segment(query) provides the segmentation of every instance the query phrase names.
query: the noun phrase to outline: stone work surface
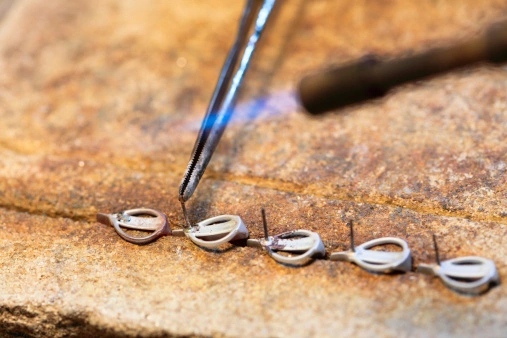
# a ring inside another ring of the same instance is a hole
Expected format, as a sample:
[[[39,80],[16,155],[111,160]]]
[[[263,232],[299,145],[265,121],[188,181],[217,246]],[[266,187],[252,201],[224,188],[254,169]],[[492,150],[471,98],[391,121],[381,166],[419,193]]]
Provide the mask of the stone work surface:
[[[123,242],[112,229],[95,221],[96,211],[112,212],[142,206],[164,211],[174,228],[183,222],[177,198],[177,189],[219,71],[231,43],[243,1],[128,1],[0,0],[0,286],[0,331],[6,336],[338,336],[505,336],[507,329],[507,289],[502,284],[481,297],[467,297],[446,289],[439,280],[415,273],[387,276],[370,274],[351,264],[321,260],[299,269],[276,264],[261,250],[232,246],[206,251],[181,238],[166,237],[144,247]],[[494,260],[503,279],[507,278],[507,132],[507,74],[504,69],[481,65],[402,87],[381,100],[349,108],[317,119],[302,115],[293,91],[299,78],[310,72],[372,53],[388,58],[468,39],[507,14],[506,1],[381,1],[281,0],[248,75],[234,116],[200,185],[188,206],[194,221],[225,213],[241,215],[254,238],[262,236],[260,208],[265,206],[272,234],[302,228],[320,232],[328,253],[349,249],[347,220],[355,220],[356,244],[387,235],[406,239],[413,251],[414,264],[435,261],[430,234],[438,235],[442,259],[477,254]]]

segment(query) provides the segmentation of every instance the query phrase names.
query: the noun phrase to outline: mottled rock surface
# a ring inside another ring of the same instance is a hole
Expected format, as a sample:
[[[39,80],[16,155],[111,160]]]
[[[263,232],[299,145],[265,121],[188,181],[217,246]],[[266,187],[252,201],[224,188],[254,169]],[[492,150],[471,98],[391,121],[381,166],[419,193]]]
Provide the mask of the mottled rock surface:
[[[166,212],[173,228],[184,222],[177,199],[177,189],[219,71],[234,36],[235,26],[242,10],[243,1],[84,1],[0,0],[0,331],[7,336],[294,336],[505,336],[507,329],[507,289],[502,284],[481,297],[467,297],[446,289],[439,280],[412,272],[390,276],[372,275],[351,264],[319,260],[301,269],[279,265],[258,249],[230,246],[216,251],[204,250],[181,238],[166,237],[142,247],[123,242],[110,227],[95,222],[96,211],[112,212],[144,205]],[[465,40],[507,15],[506,1],[381,1],[281,0],[250,70],[233,119],[189,207],[193,221],[225,213],[241,215],[254,238],[263,235],[259,208],[266,207],[272,233],[301,228],[320,232],[328,253],[349,248],[347,220],[355,220],[356,244],[384,235],[404,238],[413,250],[414,264],[435,261],[430,234],[438,235],[442,259],[477,254],[494,260],[504,280],[507,276],[507,71],[482,64],[402,87],[384,98],[312,120],[300,112],[293,90],[298,80],[307,73],[369,54],[393,57]]]

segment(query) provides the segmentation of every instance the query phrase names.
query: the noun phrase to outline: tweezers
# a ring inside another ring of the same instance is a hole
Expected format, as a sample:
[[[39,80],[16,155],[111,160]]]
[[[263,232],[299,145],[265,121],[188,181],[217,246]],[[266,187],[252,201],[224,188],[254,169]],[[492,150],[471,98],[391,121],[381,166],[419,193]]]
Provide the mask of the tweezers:
[[[219,78],[195,143],[189,162],[179,189],[179,198],[188,228],[191,226],[185,206],[185,202],[192,196],[216,148],[232,114],[238,91],[240,87],[258,41],[264,29],[275,4],[275,0],[247,0],[242,16],[236,38],[222,69]],[[248,35],[253,25],[253,31],[248,39]]]

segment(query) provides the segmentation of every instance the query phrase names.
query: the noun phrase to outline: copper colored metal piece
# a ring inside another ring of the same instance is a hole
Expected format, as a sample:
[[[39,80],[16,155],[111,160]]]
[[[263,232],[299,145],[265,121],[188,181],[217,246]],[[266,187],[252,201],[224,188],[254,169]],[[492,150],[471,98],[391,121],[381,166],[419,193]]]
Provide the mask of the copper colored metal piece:
[[[103,224],[113,226],[120,237],[129,242],[140,245],[152,242],[163,236],[170,235],[182,236],[184,235],[182,230],[171,231],[166,216],[162,213],[153,209],[143,208],[139,208],[111,214],[101,213],[97,213],[97,221]],[[141,237],[131,236],[122,229],[124,228],[141,231],[153,231],[150,235]],[[140,217],[142,216],[150,216],[148,217]]]
[[[120,237],[129,242],[142,245],[154,241],[163,236],[169,235],[178,236],[185,236],[200,247],[215,248],[230,241],[234,241],[248,238],[249,234],[247,229],[240,217],[235,215],[222,215],[207,219],[198,223],[194,226],[184,229],[170,230],[166,216],[162,213],[153,209],[139,208],[111,214],[97,213],[97,221],[104,224],[113,226]],[[123,230],[123,228],[141,231],[153,231],[150,235],[142,237],[138,237],[130,235]]]

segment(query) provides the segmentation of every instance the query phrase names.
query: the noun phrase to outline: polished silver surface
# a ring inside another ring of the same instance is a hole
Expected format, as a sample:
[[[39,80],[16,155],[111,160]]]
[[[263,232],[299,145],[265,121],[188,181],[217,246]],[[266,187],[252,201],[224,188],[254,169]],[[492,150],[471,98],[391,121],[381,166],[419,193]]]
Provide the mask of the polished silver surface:
[[[343,252],[338,252],[330,254],[330,260],[337,261],[346,261],[354,263],[366,270],[377,273],[390,273],[396,271],[406,272],[411,271],[412,263],[411,252],[406,242],[400,238],[388,237],[384,237],[369,241],[350,250]],[[402,248],[402,252],[391,252],[368,250],[373,247],[392,244]]]
[[[482,257],[474,256],[461,257],[448,260],[441,262],[435,234],[433,234],[433,241],[437,264],[421,264],[417,266],[417,271],[427,275],[439,277],[447,287],[460,293],[471,295],[479,295],[489,290],[491,286],[500,284],[500,278],[494,262],[493,261]]]
[[[482,257],[472,256],[468,256],[451,259],[444,261],[440,264],[420,264],[417,268],[418,272],[432,276],[439,277],[447,287],[461,293],[472,295],[477,295],[486,292],[492,285],[496,285],[500,283],[500,277],[493,261]]]
[[[99,213],[97,215],[97,221],[104,224],[113,226],[120,237],[129,242],[140,245],[150,243],[163,236],[168,235],[178,235],[178,231],[171,232],[166,216],[162,213],[153,209],[143,208],[138,208],[111,214]],[[131,235],[125,232],[122,228],[141,231],[153,231],[152,233],[146,236],[139,237]]]
[[[286,232],[275,236],[269,236],[265,212],[262,208],[262,215],[264,234],[264,238],[260,239],[248,239],[245,245],[252,247],[261,248],[267,252],[272,258],[278,262],[290,265],[305,265],[313,259],[319,257],[324,257],[326,252],[324,245],[319,235],[314,232],[306,230],[298,230]],[[287,252],[290,255],[282,255],[277,252]]]
[[[231,241],[245,239],[249,237],[249,233],[245,225],[240,217],[236,215],[220,215],[200,222],[196,225],[185,231],[185,235],[193,242],[199,246],[209,248],[216,248],[221,245]]]

